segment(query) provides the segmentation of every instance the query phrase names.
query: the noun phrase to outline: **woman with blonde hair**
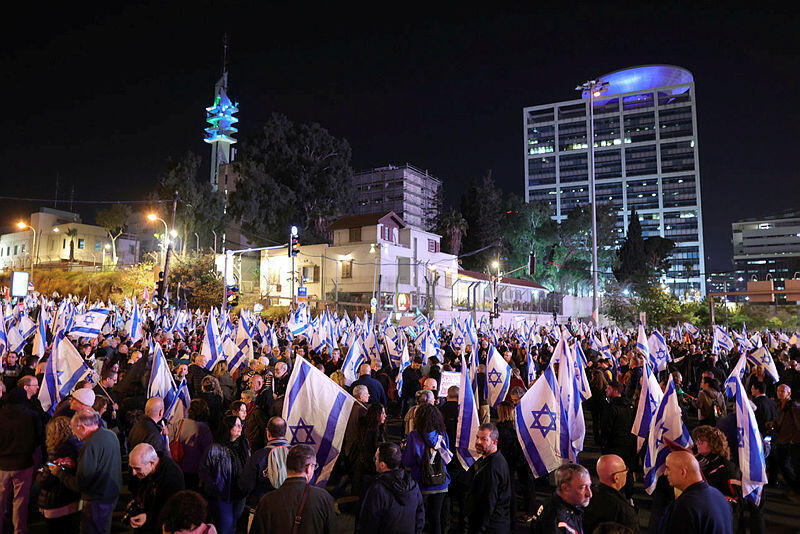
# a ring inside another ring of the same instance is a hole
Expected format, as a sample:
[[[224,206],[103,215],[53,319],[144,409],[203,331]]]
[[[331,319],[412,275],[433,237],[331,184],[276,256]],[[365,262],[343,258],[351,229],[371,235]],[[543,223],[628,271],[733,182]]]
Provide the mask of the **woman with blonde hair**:
[[[730,451],[726,436],[719,428],[703,425],[695,428],[692,432],[692,437],[696,447],[696,458],[706,481],[721,492],[728,498],[736,498],[737,494],[733,490],[730,480],[739,480],[740,472],[730,460]]]
[[[78,528],[80,512],[80,494],[67,488],[60,479],[53,475],[47,468],[37,474],[37,481],[41,489],[38,500],[38,504],[50,533],[57,533],[76,532]],[[47,461],[56,465],[65,471],[75,473],[79,448],[70,426],[70,418],[63,416],[52,418],[46,425],[46,437]]]

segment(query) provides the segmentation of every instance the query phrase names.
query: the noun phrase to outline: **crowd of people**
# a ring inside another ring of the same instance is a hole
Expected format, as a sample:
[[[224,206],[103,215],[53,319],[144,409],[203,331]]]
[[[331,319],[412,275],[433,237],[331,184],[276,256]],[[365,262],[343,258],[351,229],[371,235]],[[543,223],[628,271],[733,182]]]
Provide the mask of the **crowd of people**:
[[[645,360],[636,350],[635,336],[614,342],[610,357],[592,349],[592,342],[575,331],[575,343],[582,343],[592,395],[583,405],[592,422],[592,437],[602,454],[593,467],[595,481],[583,465],[567,462],[546,478],[534,479],[517,435],[516,407],[530,386],[526,378],[538,375],[549,363],[555,344],[551,329],[540,328],[542,343],[530,344],[511,328],[479,333],[478,346],[467,345],[464,354],[446,327],[439,330],[438,355],[426,357],[409,342],[411,363],[399,375],[385,351],[359,366],[357,379],[348,386],[341,368],[348,346],[314,351],[305,336],[291,336],[282,322],[274,323],[277,344],[256,344],[254,357],[231,373],[223,360],[209,369],[201,327],[182,337],[164,331],[148,321],[143,338],[134,343],[121,330],[72,340],[94,375],[73,385],[71,394],[45,413],[37,399],[50,354],[38,359],[29,349],[4,354],[0,395],[0,530],[11,523],[15,532],[28,532],[31,521],[40,515],[49,532],[110,532],[115,511],[125,527],[141,533],[337,533],[342,513],[354,515],[356,532],[407,533],[552,532],[637,532],[641,531],[634,481],[642,476],[642,451],[632,430]],[[671,375],[695,446],[670,452],[652,498],[648,532],[764,532],[763,498],[758,506],[742,498],[736,418],[721,386],[738,359],[738,350],[711,355],[711,334],[679,335],[670,342],[671,361],[659,377],[663,388]],[[769,481],[780,484],[790,501],[800,501],[800,404],[791,398],[800,388],[800,350],[783,342],[774,352],[779,381],[754,365],[744,380],[768,450]],[[336,464],[325,488],[313,484],[319,468],[315,447],[290,439],[282,413],[290,377],[298,356],[311,362],[356,399]],[[459,386],[440,391],[443,372],[460,371],[462,362],[477,361],[476,388],[480,425],[472,445],[480,458],[466,469],[457,455]],[[146,396],[156,343],[161,345],[177,384],[185,380],[191,400],[183,416],[165,420],[165,399]],[[493,344],[513,370],[507,397],[493,409],[486,396],[486,362]]]

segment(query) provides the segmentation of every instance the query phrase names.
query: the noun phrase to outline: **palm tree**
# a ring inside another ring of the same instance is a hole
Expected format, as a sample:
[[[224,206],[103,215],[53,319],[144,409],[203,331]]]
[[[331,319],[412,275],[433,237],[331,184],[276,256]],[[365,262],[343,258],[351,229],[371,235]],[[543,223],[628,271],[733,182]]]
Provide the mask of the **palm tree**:
[[[468,224],[460,212],[451,208],[440,215],[438,223],[438,228],[442,235],[446,238],[451,254],[458,256],[462,244],[462,240],[468,229]]]
[[[75,245],[74,240],[78,234],[78,230],[75,228],[71,228],[67,230],[66,235],[70,237],[70,249],[69,262],[75,262],[74,251],[74,247]]]

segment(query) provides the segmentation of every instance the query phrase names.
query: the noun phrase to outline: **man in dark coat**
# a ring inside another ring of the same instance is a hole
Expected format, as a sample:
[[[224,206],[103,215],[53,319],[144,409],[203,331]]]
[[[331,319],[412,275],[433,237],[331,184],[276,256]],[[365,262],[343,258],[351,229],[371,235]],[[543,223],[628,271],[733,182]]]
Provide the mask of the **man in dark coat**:
[[[352,389],[359,385],[364,385],[368,389],[371,402],[380,402],[385,407],[387,404],[387,398],[383,387],[380,382],[371,376],[371,368],[369,363],[362,363],[359,369],[359,377],[352,385]]]
[[[147,443],[141,443],[132,449],[129,455],[129,463],[132,474],[136,479],[131,485],[131,489],[137,502],[145,512],[131,516],[130,525],[139,533],[148,533],[157,534],[161,532],[161,526],[158,521],[161,509],[166,502],[172,495],[185,488],[183,473],[178,465],[170,458],[163,454],[158,454],[152,446]]]
[[[579,464],[569,463],[558,468],[555,473],[556,491],[551,499],[538,510],[531,525],[531,534],[550,534],[558,532],[568,532],[569,530],[560,528],[561,524],[578,533],[584,532],[582,520],[585,507],[589,505],[592,496],[591,485],[591,478],[588,470]]]
[[[129,447],[133,448],[140,443],[149,443],[157,452],[169,454],[166,440],[161,428],[158,424],[163,419],[164,405],[163,400],[158,397],[153,397],[147,401],[145,408],[145,414],[133,426],[130,431],[128,438]]]
[[[512,495],[509,469],[506,460],[498,449],[498,441],[499,433],[495,425],[486,422],[479,427],[475,443],[475,450],[482,455],[470,468],[472,478],[467,495],[465,508],[468,533],[509,533],[511,526],[510,512]]]
[[[205,368],[207,357],[200,353],[194,353],[192,363],[188,366],[187,377],[186,375],[187,385],[191,398],[198,398],[202,392],[202,379],[211,374],[209,370]]]
[[[401,462],[402,458],[399,446],[395,443],[385,442],[380,445],[375,455],[375,464],[378,475],[371,486],[367,489],[362,502],[358,525],[358,532],[369,533],[393,534],[410,533],[421,534],[425,521],[425,513],[421,491],[415,480],[402,468]]]
[[[639,533],[639,524],[635,509],[620,491],[626,484],[628,476],[628,469],[622,458],[616,455],[611,454],[600,456],[596,466],[599,482],[595,487],[590,503],[586,508],[582,517],[584,532],[593,532],[596,526],[604,522],[613,522],[631,528],[635,533]]]
[[[598,430],[599,434],[599,440],[603,454],[611,454],[620,456],[628,468],[635,469],[637,465],[636,436],[631,431],[635,416],[634,408],[628,399],[622,395],[623,387],[620,382],[613,380],[606,387],[606,395],[610,403],[603,409]],[[630,498],[633,490],[633,476],[627,478],[627,482],[624,489],[626,497]]]
[[[421,368],[422,362],[422,357],[416,356],[412,361],[410,365],[405,368],[402,374],[402,406],[401,415],[405,415],[406,412],[410,407],[415,405],[416,392],[421,389],[421,385],[420,380],[422,376]]]
[[[311,480],[314,476],[316,465],[316,455],[312,446],[300,444],[291,448],[286,459],[287,478],[279,488],[265,495],[261,500],[256,511],[249,534],[264,534],[276,532],[292,532],[292,527],[300,508],[300,504],[305,493],[305,501],[297,534],[327,534],[337,531],[337,518],[332,497],[326,490],[310,485]]]
[[[667,456],[665,473],[671,485],[682,492],[668,508],[659,525],[659,532],[666,534],[733,534],[733,524],[731,508],[722,493],[705,482],[698,462],[691,453],[684,451],[675,451]]]

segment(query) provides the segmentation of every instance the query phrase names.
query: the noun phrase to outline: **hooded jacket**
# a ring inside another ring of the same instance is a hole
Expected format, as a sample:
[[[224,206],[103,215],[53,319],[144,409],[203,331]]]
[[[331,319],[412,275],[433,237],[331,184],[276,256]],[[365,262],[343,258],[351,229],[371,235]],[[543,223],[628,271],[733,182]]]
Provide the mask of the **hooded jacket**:
[[[358,532],[363,533],[400,534],[421,533],[425,523],[425,514],[422,495],[418,485],[403,469],[395,469],[378,475],[373,483],[366,492],[362,504],[358,525]]]

